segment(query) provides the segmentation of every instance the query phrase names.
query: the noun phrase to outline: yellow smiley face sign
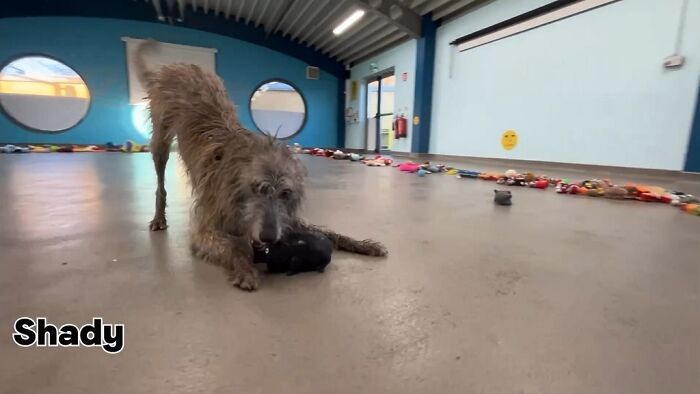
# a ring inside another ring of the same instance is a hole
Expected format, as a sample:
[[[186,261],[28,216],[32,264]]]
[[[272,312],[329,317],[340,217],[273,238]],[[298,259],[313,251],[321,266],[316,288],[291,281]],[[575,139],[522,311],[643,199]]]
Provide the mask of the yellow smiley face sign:
[[[518,137],[516,131],[511,129],[510,129],[508,130],[507,130],[503,133],[501,138],[501,142],[503,149],[508,150],[512,150],[516,146],[518,141]]]

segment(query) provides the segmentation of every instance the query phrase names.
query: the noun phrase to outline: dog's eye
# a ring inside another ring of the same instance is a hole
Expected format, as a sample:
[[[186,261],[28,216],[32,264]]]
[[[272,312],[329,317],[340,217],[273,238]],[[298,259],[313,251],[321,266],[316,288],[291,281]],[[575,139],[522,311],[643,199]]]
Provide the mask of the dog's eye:
[[[268,183],[260,183],[255,186],[254,189],[258,194],[263,195],[270,195],[272,191],[272,186]]]
[[[291,189],[285,189],[280,192],[279,197],[281,199],[286,200],[292,197],[292,193]]]

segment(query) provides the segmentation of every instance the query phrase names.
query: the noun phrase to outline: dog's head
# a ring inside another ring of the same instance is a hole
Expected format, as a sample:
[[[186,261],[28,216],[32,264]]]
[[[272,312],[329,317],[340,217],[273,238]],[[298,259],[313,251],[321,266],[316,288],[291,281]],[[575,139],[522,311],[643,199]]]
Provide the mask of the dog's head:
[[[274,243],[281,239],[294,223],[304,195],[304,187],[303,182],[306,171],[302,164],[294,157],[284,145],[273,141],[267,141],[252,158],[242,175],[241,184],[243,196],[239,208],[242,214],[240,219],[244,224],[243,228],[249,231],[248,238],[257,243]]]

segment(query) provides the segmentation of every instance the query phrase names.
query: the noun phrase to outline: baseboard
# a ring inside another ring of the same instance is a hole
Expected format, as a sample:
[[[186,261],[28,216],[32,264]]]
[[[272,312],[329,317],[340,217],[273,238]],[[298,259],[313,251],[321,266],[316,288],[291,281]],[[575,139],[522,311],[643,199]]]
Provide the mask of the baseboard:
[[[500,167],[505,169],[514,168],[518,170],[537,170],[538,167],[547,170],[553,167],[565,171],[574,172],[604,174],[605,173],[618,174],[623,173],[632,175],[636,174],[640,175],[656,177],[673,178],[679,177],[686,179],[700,180],[700,173],[692,173],[681,171],[639,168],[616,166],[608,166],[588,164],[563,163],[557,162],[514,159],[489,158],[462,156],[416,153],[392,152],[391,155],[398,158],[404,158],[408,160],[422,161],[451,162],[475,165],[481,164],[485,166]]]

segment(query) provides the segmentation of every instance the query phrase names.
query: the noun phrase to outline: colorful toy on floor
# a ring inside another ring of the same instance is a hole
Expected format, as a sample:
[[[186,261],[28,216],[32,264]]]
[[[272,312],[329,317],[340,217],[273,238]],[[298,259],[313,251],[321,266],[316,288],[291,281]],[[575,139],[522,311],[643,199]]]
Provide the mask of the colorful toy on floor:
[[[77,145],[73,145],[72,147],[72,151],[75,152],[100,152],[105,151],[105,148],[100,147],[95,145],[81,146]]]
[[[603,192],[603,196],[607,198],[614,199],[618,199],[622,200],[624,199],[633,198],[629,192],[626,188],[619,186],[611,186],[604,189]]]
[[[500,176],[498,174],[494,173],[482,173],[479,175],[479,179],[492,181],[496,181],[498,180]]]
[[[398,167],[400,171],[406,172],[413,173],[417,172],[420,168],[420,166],[418,163],[410,162],[403,162],[405,163],[401,163]]]
[[[700,216],[700,204],[693,204],[687,203],[689,204],[684,204],[681,206],[681,210],[687,213],[692,214],[698,216]]]
[[[55,149],[55,152],[64,153],[72,153],[73,151],[73,146],[70,146],[66,145],[64,146],[60,146]],[[53,148],[52,146],[52,150],[53,152]]]
[[[538,179],[529,183],[529,186],[533,188],[543,189],[547,189],[549,185],[549,181],[546,179]]]
[[[143,152],[148,152],[148,146],[146,145],[142,145],[138,144],[131,140],[127,140],[123,146],[121,147],[122,152],[130,153]]]
[[[392,164],[393,160],[389,158],[385,158],[380,155],[376,155],[373,159],[365,159],[364,158],[363,163],[371,167],[384,167]]]
[[[352,153],[349,155],[349,159],[352,161],[359,161],[364,159],[364,157],[356,153]]]
[[[51,146],[44,146],[30,145],[28,146],[32,154],[33,153],[48,153],[52,152]]]
[[[478,178],[481,173],[479,171],[458,169],[456,174],[457,178]]]
[[[343,152],[340,150],[335,150],[332,156],[333,159],[338,160],[344,160],[348,158],[348,155]]]
[[[28,153],[32,150],[28,147],[25,147],[13,145],[7,144],[9,145],[0,146],[0,153]]]
[[[494,192],[494,203],[498,205],[508,206],[512,205],[512,195],[510,191],[505,190],[501,190],[495,189]]]

